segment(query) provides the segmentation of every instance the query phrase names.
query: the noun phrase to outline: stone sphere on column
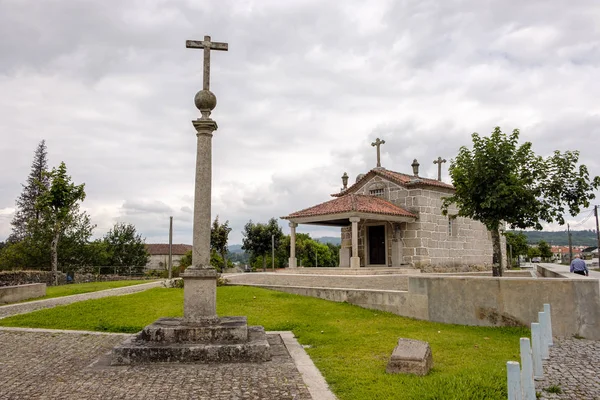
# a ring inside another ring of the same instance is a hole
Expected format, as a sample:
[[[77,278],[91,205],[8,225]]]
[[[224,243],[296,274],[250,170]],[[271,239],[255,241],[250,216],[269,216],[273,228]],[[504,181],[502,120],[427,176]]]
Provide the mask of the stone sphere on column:
[[[201,90],[196,94],[194,99],[196,107],[201,111],[212,111],[216,107],[217,101],[216,97],[211,91],[207,90]]]

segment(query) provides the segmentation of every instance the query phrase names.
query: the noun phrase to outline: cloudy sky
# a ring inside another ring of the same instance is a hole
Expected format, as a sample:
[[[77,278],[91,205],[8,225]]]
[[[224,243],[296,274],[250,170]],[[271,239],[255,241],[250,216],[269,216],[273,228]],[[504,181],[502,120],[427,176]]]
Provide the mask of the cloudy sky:
[[[498,124],[507,132],[520,127],[522,141],[533,141],[535,151],[546,156],[556,149],[581,150],[581,159],[595,176],[600,174],[597,142],[600,134],[600,3],[596,0],[526,0],[365,1],[269,0],[143,0],[0,0],[0,241],[8,237],[15,202],[28,175],[36,145],[45,138],[51,167],[64,161],[75,183],[85,183],[87,197],[83,205],[97,225],[95,236],[100,237],[117,221],[133,223],[148,242],[167,242],[169,215],[174,216],[175,243],[191,243],[191,231],[196,134],[190,121],[200,116],[192,101],[201,86],[202,51],[185,49],[185,40],[211,35],[214,41],[229,42],[229,52],[213,52],[211,86],[219,101],[212,116],[220,125],[213,138],[213,215],[231,223],[230,244],[241,243],[241,230],[247,221],[263,222],[330,199],[329,194],[339,190],[343,171],[354,177],[376,166],[375,149],[369,145],[377,136],[387,141],[382,147],[382,166],[407,173],[414,158],[420,160],[422,176],[435,177],[438,171],[431,161],[440,156],[450,160],[461,145],[469,145],[471,132],[488,133]],[[337,230],[300,226],[299,231],[319,236],[339,234]],[[574,225],[584,220],[588,212],[570,220]],[[577,228],[594,228],[592,218]],[[449,183],[446,163],[442,178]]]

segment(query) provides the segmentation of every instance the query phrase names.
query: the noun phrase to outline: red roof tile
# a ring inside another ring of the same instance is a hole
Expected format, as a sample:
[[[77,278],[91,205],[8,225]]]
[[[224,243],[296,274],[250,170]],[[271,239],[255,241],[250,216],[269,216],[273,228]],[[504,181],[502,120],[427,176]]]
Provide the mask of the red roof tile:
[[[169,244],[146,244],[146,249],[150,255],[169,255]],[[193,246],[186,244],[172,244],[172,255],[184,255],[187,251],[192,250]]]
[[[387,170],[384,168],[377,168],[371,170],[358,181],[352,185],[344,192],[332,194],[333,197],[338,197],[356,190],[362,186],[368,180],[375,176],[380,176],[399,185],[408,187],[415,186],[432,186],[455,190],[452,185],[437,180],[413,176],[397,172]]]
[[[355,194],[349,194],[317,205],[291,214],[281,218],[286,219],[292,218],[316,216],[345,213],[351,211],[386,215],[403,216],[416,218],[416,216],[408,211],[386,200],[376,196],[371,196]]]

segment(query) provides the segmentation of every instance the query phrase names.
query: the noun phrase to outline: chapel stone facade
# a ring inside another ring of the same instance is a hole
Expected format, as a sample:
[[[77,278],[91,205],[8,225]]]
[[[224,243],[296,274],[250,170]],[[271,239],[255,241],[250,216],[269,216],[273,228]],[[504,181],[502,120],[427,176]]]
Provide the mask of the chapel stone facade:
[[[366,174],[359,175],[355,184],[333,195],[335,199],[291,214],[282,218],[289,219],[293,237],[297,224],[310,224],[336,226],[341,226],[340,268],[393,267],[417,268],[425,272],[475,271],[492,269],[492,245],[491,234],[481,222],[459,216],[456,207],[450,207],[448,215],[443,215],[441,209],[443,198],[454,194],[453,186],[438,180],[418,176],[418,164],[413,163],[414,174],[410,175],[391,171],[381,167],[374,168]],[[505,242],[502,236],[503,262],[506,266]],[[290,266],[295,267],[294,260],[290,259]]]

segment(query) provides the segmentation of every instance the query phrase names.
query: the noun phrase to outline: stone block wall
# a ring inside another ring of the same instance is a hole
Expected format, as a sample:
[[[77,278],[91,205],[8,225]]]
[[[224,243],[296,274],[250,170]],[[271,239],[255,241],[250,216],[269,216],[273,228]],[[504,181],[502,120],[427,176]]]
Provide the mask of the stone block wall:
[[[0,286],[11,286],[35,283],[44,283],[49,286],[53,285],[52,273],[49,271],[29,270],[22,270],[20,271],[0,271]],[[74,275],[74,283],[80,283],[100,281],[112,281],[134,279],[144,279],[144,277],[133,277],[114,275],[100,275],[88,273],[76,273]],[[66,284],[66,274],[58,271],[58,280],[59,284]]]

